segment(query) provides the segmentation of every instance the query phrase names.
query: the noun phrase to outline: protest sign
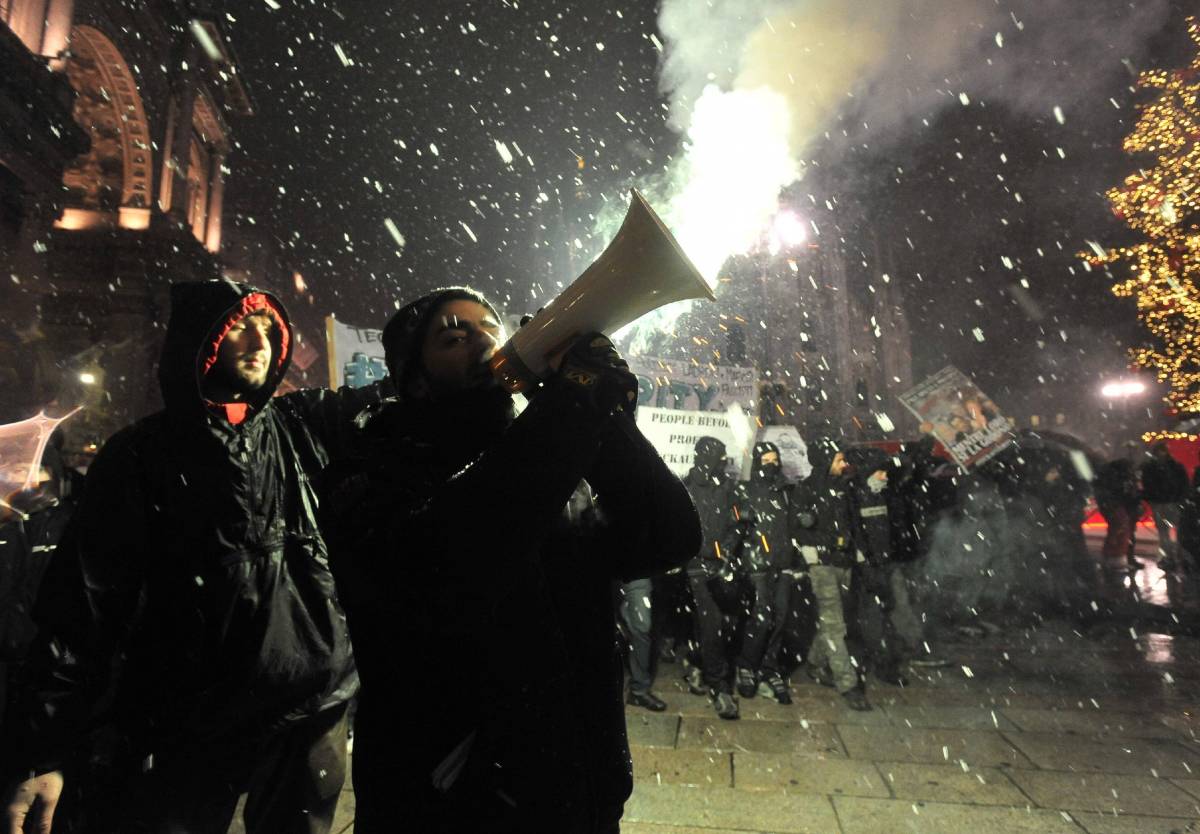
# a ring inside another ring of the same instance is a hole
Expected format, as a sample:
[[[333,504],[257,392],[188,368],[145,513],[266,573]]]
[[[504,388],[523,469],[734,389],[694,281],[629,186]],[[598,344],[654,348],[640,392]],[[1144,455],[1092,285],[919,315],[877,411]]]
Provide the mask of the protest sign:
[[[783,477],[790,482],[797,482],[807,477],[812,469],[807,457],[807,447],[796,426],[767,426],[759,431],[759,441],[772,443],[779,448]]]
[[[995,403],[980,390],[970,378],[952,366],[948,366],[899,397],[901,402],[920,422],[922,431],[931,434],[942,443],[957,463],[966,470],[991,458],[1012,442],[1014,426],[1010,420],[1002,415]]]
[[[359,388],[388,376],[382,341],[382,329],[356,327],[337,320],[332,316],[326,316],[326,330],[330,386],[335,390],[344,385]]]
[[[639,428],[675,473],[682,476],[692,467],[695,442],[706,435],[724,442],[734,475],[740,474],[753,441],[756,428],[748,414],[756,414],[757,376],[753,368],[725,366],[697,366],[644,357],[633,357],[629,363],[638,381],[639,393],[637,420]]]

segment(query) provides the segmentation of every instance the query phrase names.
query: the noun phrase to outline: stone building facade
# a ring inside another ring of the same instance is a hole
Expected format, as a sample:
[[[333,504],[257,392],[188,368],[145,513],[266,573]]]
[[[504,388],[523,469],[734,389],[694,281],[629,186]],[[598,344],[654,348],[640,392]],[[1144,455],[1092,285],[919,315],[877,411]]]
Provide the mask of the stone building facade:
[[[6,417],[31,409],[64,410],[80,402],[91,406],[70,422],[75,432],[100,441],[115,428],[155,408],[159,400],[153,370],[167,311],[167,287],[171,281],[214,277],[220,274],[224,188],[234,121],[253,112],[223,28],[227,20],[221,3],[195,0],[0,0],[0,36],[5,61],[33,62],[39,69],[29,77],[48,91],[38,102],[9,83],[0,87],[0,108],[23,110],[30,122],[49,121],[55,150],[35,149],[29,154],[43,168],[40,178],[27,175],[8,135],[25,129],[0,128],[7,141],[0,148],[5,204],[28,206],[0,234],[0,257],[6,274],[0,284],[0,331],[22,347],[0,359],[0,373],[19,379],[34,353],[49,372],[18,392],[0,385],[0,400]]]

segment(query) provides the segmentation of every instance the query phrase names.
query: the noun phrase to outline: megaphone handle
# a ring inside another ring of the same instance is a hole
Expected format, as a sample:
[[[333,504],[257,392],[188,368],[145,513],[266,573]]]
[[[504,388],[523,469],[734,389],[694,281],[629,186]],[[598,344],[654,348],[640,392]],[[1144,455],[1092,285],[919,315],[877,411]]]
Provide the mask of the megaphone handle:
[[[536,385],[543,378],[533,371],[520,355],[510,340],[496,352],[489,362],[490,369],[504,387],[512,393],[521,393]],[[574,334],[546,354],[544,361],[550,371],[557,372],[565,354],[582,334]]]

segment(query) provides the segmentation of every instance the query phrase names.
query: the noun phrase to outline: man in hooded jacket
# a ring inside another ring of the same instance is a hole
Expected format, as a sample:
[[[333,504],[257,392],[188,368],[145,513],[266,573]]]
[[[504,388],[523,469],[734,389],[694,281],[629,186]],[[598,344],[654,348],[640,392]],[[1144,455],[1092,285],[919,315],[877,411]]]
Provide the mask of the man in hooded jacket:
[[[725,445],[717,438],[706,436],[696,441],[693,466],[684,479],[684,484],[695,503],[701,524],[703,537],[699,551],[687,564],[686,572],[693,600],[693,617],[702,666],[688,677],[689,688],[697,694],[707,693],[718,716],[728,720],[738,719],[738,703],[733,699],[727,640],[723,627],[726,619],[709,586],[709,581],[720,581],[735,554],[729,550],[730,535],[733,530],[733,502],[735,483],[728,473]]]
[[[754,590],[754,603],[746,618],[736,665],[737,690],[742,697],[752,697],[759,692],[785,705],[791,703],[789,686],[783,675],[782,643],[792,583],[782,572],[792,566],[793,550],[789,528],[789,486],[784,479],[778,447],[769,441],[755,444],[750,480],[738,483],[733,500],[738,536],[737,548],[741,565],[748,574]]]
[[[334,593],[312,483],[339,442],[340,427],[374,395],[370,392],[307,391],[271,398],[288,367],[293,333],[283,305],[271,294],[225,280],[174,284],[159,377],[165,408],[112,436],[91,466],[83,500],[51,564],[34,614],[39,630],[0,741],[8,799],[8,824],[39,820],[47,831],[63,782],[61,771],[77,757],[102,699],[112,702],[105,715],[124,741],[110,795],[88,816],[87,831],[225,832],[241,793],[247,792],[246,829],[264,834],[328,832],[345,773],[346,704],[358,688],[345,619]]]
[[[898,583],[894,581],[898,565],[894,560],[897,549],[895,539],[896,517],[902,515],[902,509],[889,488],[889,471],[891,467],[882,453],[869,449],[860,451],[852,468],[855,473],[850,479],[850,494],[854,526],[852,532],[856,550],[865,556],[865,562],[856,563],[851,583],[856,617],[851,632],[855,634],[863,658],[878,680],[895,685],[908,685],[901,669],[906,653],[893,618],[899,604],[908,607],[907,595],[899,596],[896,591]]]
[[[637,382],[607,339],[597,334],[579,340],[515,419],[512,398],[493,378],[486,364],[502,338],[501,319],[486,298],[460,286],[436,291],[398,310],[383,331],[387,362],[399,398],[362,414],[358,456],[330,472],[326,502],[335,573],[353,634],[364,686],[356,716],[355,779],[357,833],[401,831],[545,834],[614,834],[632,785],[613,601],[613,584],[680,566],[697,551],[701,531],[691,499],[632,421]]]
[[[855,538],[860,537],[851,484],[852,472],[844,454],[833,441],[822,438],[808,444],[807,453],[812,469],[810,475],[797,487],[792,504],[794,537],[808,569],[817,608],[818,627],[807,660],[809,674],[816,682],[835,687],[851,708],[859,711],[871,709],[862,690],[856,665],[848,649],[845,605],[851,586],[852,571],[857,563],[866,561]]]

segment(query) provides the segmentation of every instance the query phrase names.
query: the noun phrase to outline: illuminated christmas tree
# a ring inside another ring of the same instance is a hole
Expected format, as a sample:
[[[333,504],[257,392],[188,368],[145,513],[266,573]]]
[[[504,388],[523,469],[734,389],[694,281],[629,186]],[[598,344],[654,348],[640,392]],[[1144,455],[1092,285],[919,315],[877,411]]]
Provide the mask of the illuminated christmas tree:
[[[1115,295],[1135,298],[1140,319],[1152,336],[1150,343],[1131,352],[1135,364],[1153,370],[1160,381],[1169,383],[1167,400],[1178,414],[1200,412],[1200,180],[1200,19],[1188,18],[1188,33],[1197,46],[1197,54],[1188,67],[1171,71],[1155,70],[1140,73],[1137,88],[1158,91],[1154,99],[1142,108],[1134,130],[1124,141],[1124,150],[1146,166],[1106,193],[1114,214],[1144,238],[1138,244],[1106,250],[1095,244],[1085,256],[1092,266],[1111,266],[1120,278],[1119,264],[1128,264],[1128,276],[1113,286]]]

